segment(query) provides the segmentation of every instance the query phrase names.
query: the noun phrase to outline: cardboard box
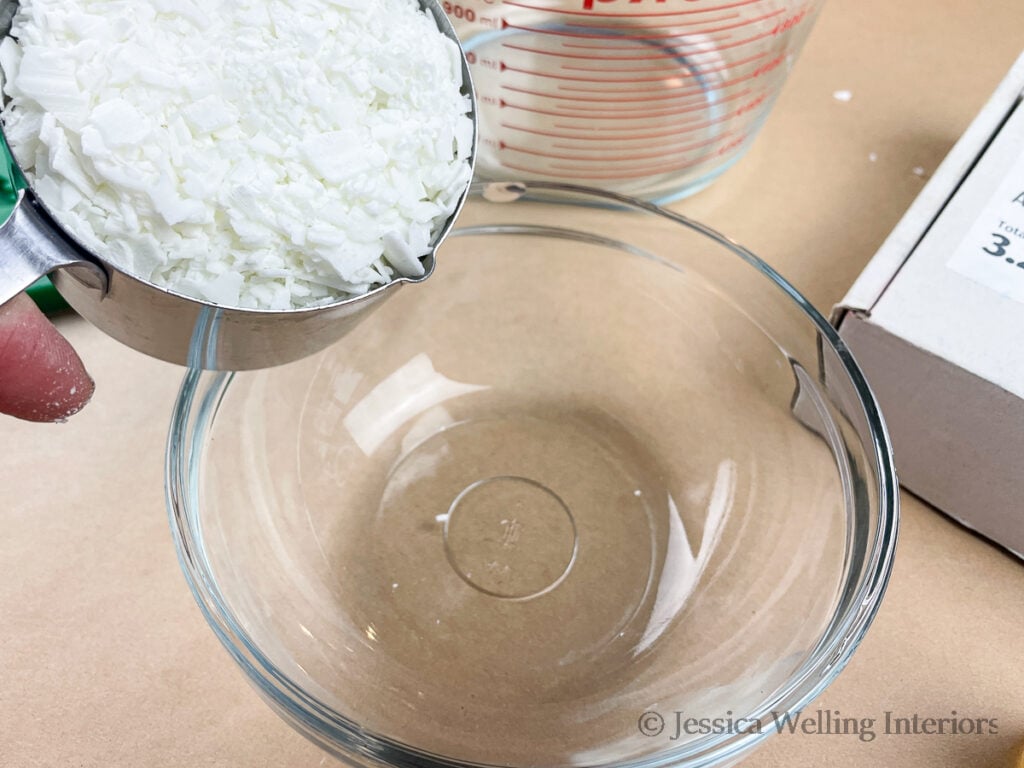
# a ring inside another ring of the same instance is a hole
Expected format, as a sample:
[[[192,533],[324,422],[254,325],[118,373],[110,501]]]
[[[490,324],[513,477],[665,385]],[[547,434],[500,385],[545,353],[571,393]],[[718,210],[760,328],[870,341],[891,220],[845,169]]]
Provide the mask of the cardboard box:
[[[835,311],[832,319],[861,365],[878,398],[890,429],[900,481],[906,488],[964,524],[1024,558],[1024,58],[1023,54]]]

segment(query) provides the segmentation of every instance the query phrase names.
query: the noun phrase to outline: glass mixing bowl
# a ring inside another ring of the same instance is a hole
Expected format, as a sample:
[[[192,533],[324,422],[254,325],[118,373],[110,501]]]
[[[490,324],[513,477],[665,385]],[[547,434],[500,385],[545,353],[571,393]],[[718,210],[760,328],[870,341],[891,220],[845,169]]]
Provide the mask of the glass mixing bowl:
[[[168,503],[183,570],[209,623],[257,689],[289,724],[355,766],[703,766],[728,764],[780,728],[840,673],[875,615],[891,569],[897,526],[896,484],[887,435],[871,392],[842,342],[821,315],[768,266],[737,245],[691,220],[611,194],[554,185],[478,185],[429,282],[397,292],[341,342],[321,354],[280,368],[235,374],[188,371],[174,412],[167,462]]]

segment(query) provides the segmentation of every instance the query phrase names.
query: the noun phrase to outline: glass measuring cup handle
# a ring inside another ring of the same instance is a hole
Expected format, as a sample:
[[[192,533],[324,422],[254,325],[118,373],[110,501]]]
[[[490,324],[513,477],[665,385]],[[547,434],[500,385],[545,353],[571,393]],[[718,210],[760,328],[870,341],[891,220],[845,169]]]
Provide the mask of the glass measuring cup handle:
[[[23,189],[18,191],[18,200],[9,218],[0,227],[0,305],[5,303],[39,279],[58,269],[65,269],[73,273],[76,278],[90,288],[106,292],[109,277],[101,265],[84,256],[76,245],[63,237],[47,212]]]

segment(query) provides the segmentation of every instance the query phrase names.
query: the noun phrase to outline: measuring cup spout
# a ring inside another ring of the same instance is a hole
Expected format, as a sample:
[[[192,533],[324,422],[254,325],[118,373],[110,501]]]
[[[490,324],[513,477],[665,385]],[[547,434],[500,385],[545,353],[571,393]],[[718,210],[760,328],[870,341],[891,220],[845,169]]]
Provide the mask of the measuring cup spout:
[[[87,288],[104,293],[108,284],[108,277],[104,269],[79,251],[76,245],[62,236],[46,211],[24,190],[19,190],[17,204],[9,218],[0,228],[0,304],[4,304],[39,279],[60,268],[66,269]]]

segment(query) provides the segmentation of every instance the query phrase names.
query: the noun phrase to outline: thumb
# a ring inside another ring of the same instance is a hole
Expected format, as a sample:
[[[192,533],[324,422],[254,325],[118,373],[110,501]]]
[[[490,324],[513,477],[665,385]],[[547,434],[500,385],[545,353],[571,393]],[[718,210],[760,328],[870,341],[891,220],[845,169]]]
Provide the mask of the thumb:
[[[95,386],[75,351],[38,309],[28,296],[20,294],[0,308],[0,412],[30,421],[45,422],[61,421],[82,409],[92,396]]]

